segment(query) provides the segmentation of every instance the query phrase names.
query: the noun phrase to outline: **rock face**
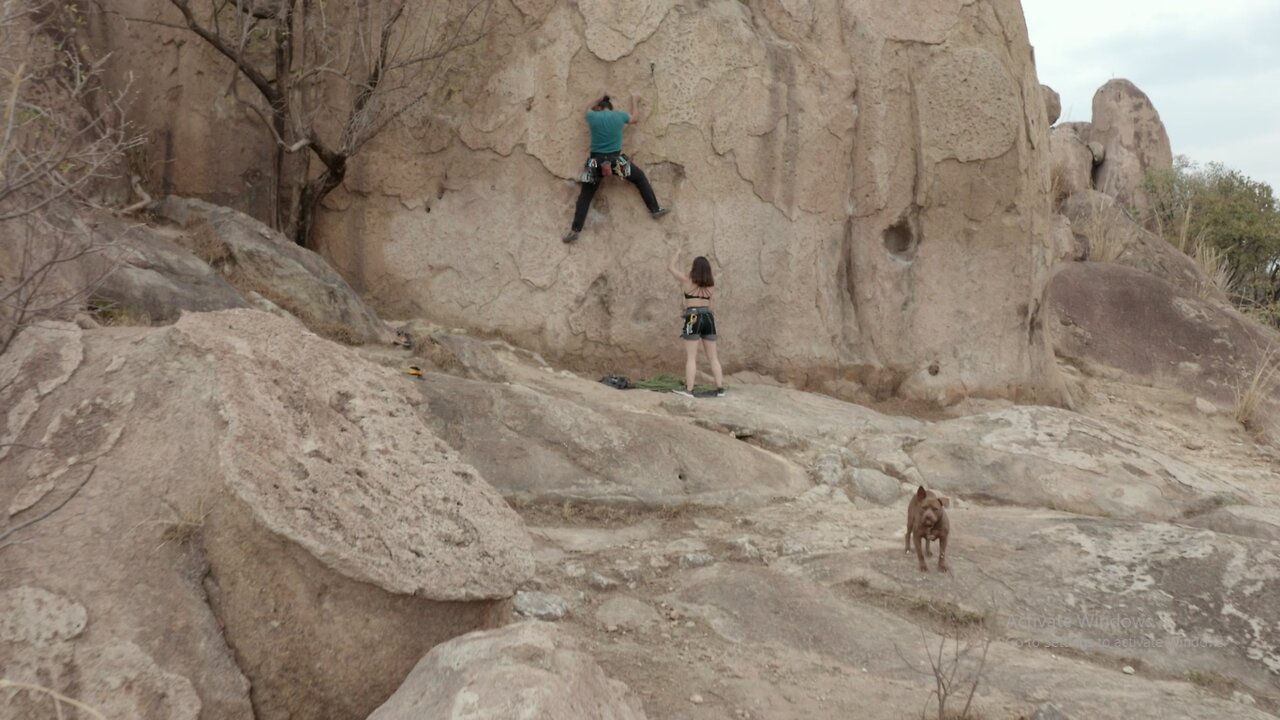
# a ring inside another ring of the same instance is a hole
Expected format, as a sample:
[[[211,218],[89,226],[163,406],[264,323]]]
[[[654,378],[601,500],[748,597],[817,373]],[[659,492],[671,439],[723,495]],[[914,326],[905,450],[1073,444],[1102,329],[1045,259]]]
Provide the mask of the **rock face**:
[[[1116,369],[1149,382],[1205,396],[1223,407],[1236,408],[1236,389],[1247,383],[1271,347],[1280,346],[1277,334],[1227,307],[1206,302],[1160,278],[1116,264],[1080,263],[1061,268],[1050,285],[1048,330],[1056,353],[1065,358]],[[1274,398],[1263,406],[1273,409],[1280,398]]]
[[[1011,0],[751,4],[719,0],[688,7],[666,0],[627,3],[548,1],[499,6],[491,32],[451,77],[450,99],[404,117],[399,127],[366,148],[320,218],[319,238],[326,255],[386,314],[420,317],[501,336],[574,366],[610,364],[624,373],[669,362],[679,298],[663,267],[673,245],[710,257],[720,277],[724,361],[815,386],[832,378],[912,393],[1027,396],[1048,384],[1037,310],[1048,266],[1048,125],[1019,3]],[[660,222],[651,221],[631,187],[610,180],[598,195],[581,240],[570,247],[558,242],[569,222],[588,141],[582,110],[603,84],[618,95],[641,94],[645,116],[627,137],[627,149],[651,177],[662,202],[676,209]],[[224,95],[226,72],[212,71],[206,83],[180,74],[139,77],[144,97],[181,97],[145,121],[173,133],[205,120],[209,102]],[[224,130],[212,126],[202,148],[172,147],[171,169],[196,196],[223,191],[211,183],[246,171],[242,157],[227,156],[215,172],[201,167]],[[138,42],[122,61],[194,53],[193,62],[208,62],[193,37],[178,45],[106,16],[103,29]],[[899,383],[926,373],[931,383]]]
[[[1173,157],[1169,137],[1157,111],[1148,96],[1127,79],[1113,79],[1098,89],[1093,99],[1093,117],[1089,140],[1103,143],[1105,155],[1098,168],[1094,183],[1096,188],[1141,211],[1147,209],[1148,202],[1140,186],[1148,173],[1155,170],[1172,170]]]
[[[369,716],[369,720],[492,720],[511,718],[536,718],[540,720],[644,720],[645,715],[639,702],[623,683],[609,679],[590,656],[578,648],[572,638],[551,624],[527,621],[496,630],[468,634],[436,647],[425,656],[391,698]]]
[[[383,701],[427,649],[462,632],[499,623],[508,615],[505,599],[533,572],[530,542],[519,519],[477,473],[424,426],[413,409],[411,382],[307,331],[296,323],[255,310],[185,315],[172,327],[81,332],[73,326],[28,329],[0,361],[0,404],[9,409],[0,437],[19,445],[0,448],[0,506],[8,509],[0,527],[14,534],[5,548],[6,587],[29,588],[0,601],[11,605],[59,608],[48,633],[0,632],[0,665],[11,679],[48,684],[123,718],[362,718]]]

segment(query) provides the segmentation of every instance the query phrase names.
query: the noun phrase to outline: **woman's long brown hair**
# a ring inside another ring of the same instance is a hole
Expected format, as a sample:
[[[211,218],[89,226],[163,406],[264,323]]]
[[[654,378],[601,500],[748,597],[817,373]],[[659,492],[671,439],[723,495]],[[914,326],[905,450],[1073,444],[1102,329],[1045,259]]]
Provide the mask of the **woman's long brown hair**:
[[[703,287],[713,287],[715,284],[710,264],[706,257],[702,256],[698,256],[693,261],[690,277],[692,281],[696,286]]]

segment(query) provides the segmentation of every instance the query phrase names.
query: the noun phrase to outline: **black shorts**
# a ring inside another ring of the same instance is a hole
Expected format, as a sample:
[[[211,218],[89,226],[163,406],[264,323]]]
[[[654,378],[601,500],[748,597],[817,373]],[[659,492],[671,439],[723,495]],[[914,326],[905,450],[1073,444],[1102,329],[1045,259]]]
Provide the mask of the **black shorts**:
[[[696,340],[700,339],[713,341],[717,339],[715,320],[712,309],[704,307],[687,308],[682,315],[682,328],[681,337],[686,340]]]

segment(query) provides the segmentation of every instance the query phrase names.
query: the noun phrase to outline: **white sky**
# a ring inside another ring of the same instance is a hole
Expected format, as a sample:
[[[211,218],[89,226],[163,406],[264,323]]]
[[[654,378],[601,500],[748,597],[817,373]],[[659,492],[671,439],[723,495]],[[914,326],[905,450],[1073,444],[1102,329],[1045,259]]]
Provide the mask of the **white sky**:
[[[1196,162],[1219,161],[1271,186],[1280,196],[1280,0],[1022,0],[1041,83],[1051,86],[1062,95],[1063,121],[1091,119],[1092,94],[1109,79],[1117,77],[1130,79],[1150,97],[1168,129],[1174,153],[1186,155]]]

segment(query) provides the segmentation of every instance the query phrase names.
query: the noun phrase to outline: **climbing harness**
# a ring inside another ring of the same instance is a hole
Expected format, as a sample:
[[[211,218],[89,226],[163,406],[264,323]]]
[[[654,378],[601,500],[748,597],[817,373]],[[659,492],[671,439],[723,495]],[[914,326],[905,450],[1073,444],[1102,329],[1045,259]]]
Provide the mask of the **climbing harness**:
[[[615,155],[608,155],[601,158],[589,157],[584,166],[584,170],[580,178],[580,182],[593,184],[598,183],[603,177],[614,175],[624,178],[630,178],[632,166],[626,155],[620,153]]]

